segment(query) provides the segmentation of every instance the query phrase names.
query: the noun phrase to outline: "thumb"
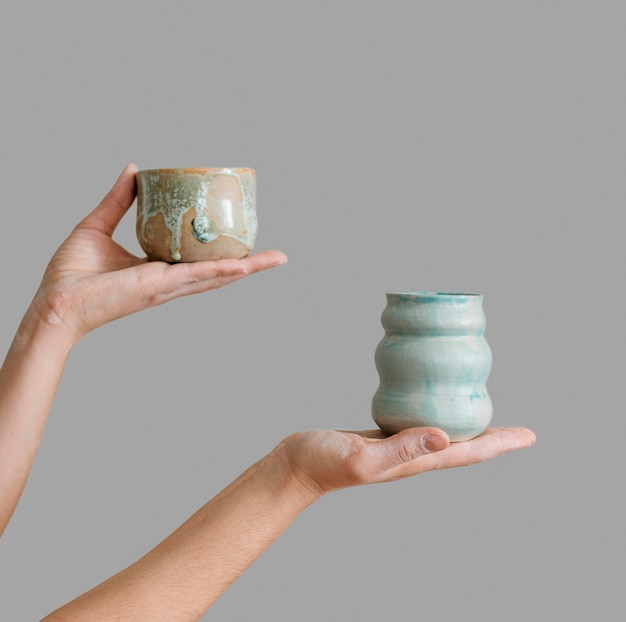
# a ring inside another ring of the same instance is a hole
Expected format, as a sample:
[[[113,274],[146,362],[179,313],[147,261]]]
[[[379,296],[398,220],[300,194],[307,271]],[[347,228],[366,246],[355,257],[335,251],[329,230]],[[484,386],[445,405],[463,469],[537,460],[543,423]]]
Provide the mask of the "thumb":
[[[441,429],[429,427],[408,428],[387,438],[377,442],[372,448],[378,455],[379,467],[381,471],[387,471],[411,462],[427,454],[445,449],[449,446],[450,440],[447,434]]]
[[[111,236],[122,218],[134,201],[136,194],[136,185],[135,176],[137,172],[137,167],[131,163],[126,166],[112,187],[96,208],[84,218],[80,225],[90,227],[96,229],[109,236]]]

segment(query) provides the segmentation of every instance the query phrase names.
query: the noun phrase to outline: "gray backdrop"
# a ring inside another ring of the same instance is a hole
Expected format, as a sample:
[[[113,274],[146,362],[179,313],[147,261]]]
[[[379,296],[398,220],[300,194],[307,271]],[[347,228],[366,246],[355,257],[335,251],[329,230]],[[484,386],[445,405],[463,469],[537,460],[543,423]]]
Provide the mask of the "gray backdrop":
[[[129,160],[144,168],[178,166],[253,166],[258,172],[259,249],[278,248],[289,254],[290,264],[216,292],[183,300],[110,324],[85,338],[71,354],[27,489],[0,546],[0,620],[32,622],[137,559],[288,433],[304,428],[372,428],[369,407],[378,382],[373,360],[386,291],[462,290],[482,293],[494,363],[488,386],[494,405],[494,425],[528,425],[539,435],[536,446],[478,466],[335,493],[312,507],[232,586],[204,618],[212,620],[378,620],[390,617],[444,620],[471,615],[489,621],[543,619],[613,619],[622,606],[620,575],[610,569],[624,554],[623,474],[624,274],[623,228],[616,223],[624,207],[625,109],[623,2],[193,2],[21,3],[7,0],[0,11],[2,227],[1,344],[5,352],[50,256],[78,220],[97,203]],[[134,207],[115,237],[135,253]]]

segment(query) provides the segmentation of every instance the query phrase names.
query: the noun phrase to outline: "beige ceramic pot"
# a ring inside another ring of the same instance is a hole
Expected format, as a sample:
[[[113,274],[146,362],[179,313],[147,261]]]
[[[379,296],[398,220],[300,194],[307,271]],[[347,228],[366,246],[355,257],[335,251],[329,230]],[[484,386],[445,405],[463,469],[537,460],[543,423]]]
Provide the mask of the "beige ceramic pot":
[[[170,262],[186,262],[227,258],[243,258],[253,249],[257,231],[256,200],[256,177],[253,168],[170,168],[164,169],[141,170],[137,174],[137,213],[136,230],[139,243],[149,259]]]

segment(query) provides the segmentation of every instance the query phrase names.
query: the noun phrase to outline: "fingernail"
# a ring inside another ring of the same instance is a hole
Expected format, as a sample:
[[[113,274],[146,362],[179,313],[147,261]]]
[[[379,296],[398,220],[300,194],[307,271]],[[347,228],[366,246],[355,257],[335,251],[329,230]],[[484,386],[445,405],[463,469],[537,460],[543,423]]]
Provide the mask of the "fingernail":
[[[444,449],[448,444],[446,439],[442,435],[427,433],[423,438],[422,443],[426,450],[431,451],[438,451]]]

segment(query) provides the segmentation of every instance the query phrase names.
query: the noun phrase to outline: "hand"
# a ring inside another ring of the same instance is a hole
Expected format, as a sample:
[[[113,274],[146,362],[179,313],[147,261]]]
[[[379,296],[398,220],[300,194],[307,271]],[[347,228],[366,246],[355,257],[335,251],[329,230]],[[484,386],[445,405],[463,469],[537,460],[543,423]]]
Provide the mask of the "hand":
[[[286,263],[287,257],[278,251],[268,251],[255,254],[240,260],[228,259],[216,261],[170,264],[163,262],[150,262],[131,253],[111,239],[115,229],[133,202],[136,194],[136,166],[129,164],[100,204],[80,222],[51,259],[33,304],[46,322],[66,326],[75,340],[95,328],[113,320],[178,297],[202,292],[224,286],[251,274]]]
[[[487,460],[509,451],[530,446],[535,442],[535,433],[525,428],[490,428],[478,437],[468,441],[451,443],[446,433],[440,429],[423,427],[408,429],[387,438],[380,430],[353,432],[315,430],[296,433],[286,438],[275,450],[300,494],[309,502],[331,491],[346,487],[397,480],[431,470],[466,466]]]

